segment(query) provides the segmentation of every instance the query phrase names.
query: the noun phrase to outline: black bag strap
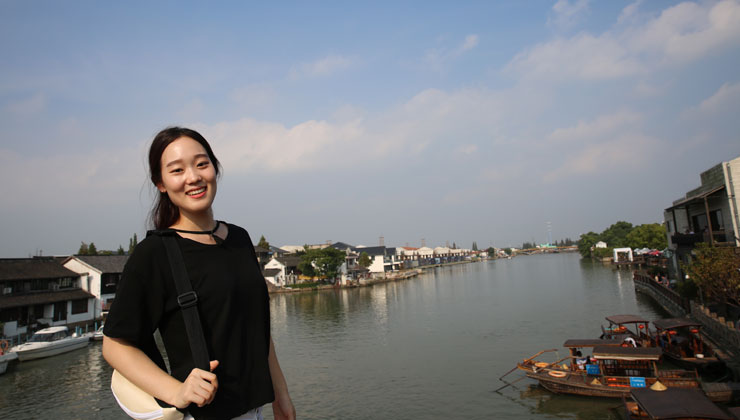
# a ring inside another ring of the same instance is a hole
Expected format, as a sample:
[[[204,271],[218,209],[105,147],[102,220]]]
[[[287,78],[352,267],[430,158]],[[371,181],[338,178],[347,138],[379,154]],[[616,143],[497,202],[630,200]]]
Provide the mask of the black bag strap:
[[[177,293],[177,301],[182,311],[186,331],[192,354],[195,367],[206,371],[210,371],[210,361],[199,315],[197,308],[198,297],[193,289],[186,270],[184,260],[180,249],[177,243],[174,232],[168,232],[156,231],[162,237],[167,253]]]

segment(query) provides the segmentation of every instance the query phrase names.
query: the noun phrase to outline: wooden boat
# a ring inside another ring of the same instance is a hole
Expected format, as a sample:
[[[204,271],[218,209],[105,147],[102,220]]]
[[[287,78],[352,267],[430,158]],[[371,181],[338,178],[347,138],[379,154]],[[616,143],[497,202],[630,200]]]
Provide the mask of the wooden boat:
[[[689,369],[697,369],[701,372],[712,372],[722,369],[723,364],[716,355],[712,346],[701,332],[701,323],[685,318],[658,319],[652,323],[656,329],[654,344],[662,349],[665,357],[681,367]]]
[[[724,412],[698,389],[689,389],[671,388],[661,391],[646,389],[635,389],[631,391],[630,399],[625,399],[624,404],[627,418],[632,420],[653,419],[714,420],[731,420],[736,418]]]
[[[607,327],[602,326],[602,339],[619,339],[623,340],[630,338],[634,340],[638,346],[645,347],[649,347],[652,342],[649,329],[649,320],[637,315],[624,314],[622,315],[612,315],[605,318],[609,324]]]
[[[572,355],[578,348],[593,347],[593,353],[581,370],[576,363],[564,364],[552,363],[547,366],[539,367],[535,358],[520,364],[527,377],[537,380],[545,388],[555,393],[614,398],[626,397],[632,389],[649,387],[659,382],[670,388],[700,388],[700,382],[696,371],[674,370],[658,370],[657,363],[662,357],[662,349],[653,347],[624,347],[614,344],[620,340],[611,340],[610,345],[599,346],[592,342],[600,340],[567,340],[565,346],[570,346]]]

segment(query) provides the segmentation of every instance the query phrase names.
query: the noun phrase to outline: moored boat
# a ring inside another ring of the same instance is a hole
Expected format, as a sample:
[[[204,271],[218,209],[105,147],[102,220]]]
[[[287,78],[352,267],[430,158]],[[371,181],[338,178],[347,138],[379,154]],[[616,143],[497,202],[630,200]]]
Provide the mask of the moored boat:
[[[637,315],[625,314],[608,316],[605,318],[609,324],[607,327],[601,326],[602,334],[600,338],[605,339],[633,340],[635,344],[644,347],[650,346],[652,342],[649,329],[649,320]]]
[[[625,399],[624,404],[627,418],[631,420],[654,419],[714,420],[731,420],[735,418],[722,410],[708,398],[699,389],[688,389],[671,388],[660,391],[647,389],[633,389],[629,399]]]
[[[581,369],[576,362],[569,365],[551,364],[547,367],[537,368],[534,359],[535,368],[525,372],[527,376],[538,381],[545,388],[552,392],[585,396],[619,398],[628,395],[631,389],[649,387],[658,382],[670,388],[700,388],[700,382],[696,371],[672,370],[658,370],[657,363],[661,358],[662,350],[654,347],[624,347],[615,345],[593,347],[593,353]]]
[[[701,332],[702,325],[698,322],[684,318],[671,318],[657,320],[653,322],[657,332],[655,336],[655,345],[661,347],[665,357],[681,367],[689,369],[697,369],[701,372],[709,373],[722,369],[723,364],[716,355],[712,346]]]
[[[7,370],[9,365],[18,358],[17,354],[14,352],[8,352],[8,340],[0,340],[0,374],[4,374]]]
[[[85,336],[69,335],[69,329],[65,326],[59,326],[42,329],[34,333],[30,340],[23,344],[13,347],[10,351],[17,353],[18,359],[22,362],[56,355],[82,348],[88,345],[89,341],[89,337]]]

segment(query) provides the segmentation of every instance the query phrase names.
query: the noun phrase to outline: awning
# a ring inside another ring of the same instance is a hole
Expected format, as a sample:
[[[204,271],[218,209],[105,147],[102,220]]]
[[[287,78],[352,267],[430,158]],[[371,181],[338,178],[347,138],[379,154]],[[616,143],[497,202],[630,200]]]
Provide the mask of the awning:
[[[649,414],[651,419],[678,419],[695,418],[725,420],[733,419],[721,410],[698,389],[669,388],[663,391],[654,391],[648,388],[638,388],[631,391],[632,397],[645,412]]]
[[[593,353],[593,357],[597,359],[620,360],[636,361],[637,360],[659,360],[662,354],[662,349],[654,347],[624,347],[603,346],[594,348]]]
[[[704,193],[693,196],[689,198],[686,198],[675,201],[671,207],[664,209],[667,211],[674,210],[672,209],[684,207],[694,201],[698,201],[703,200],[707,197],[725,188],[725,184],[721,186],[717,187],[708,191]]]

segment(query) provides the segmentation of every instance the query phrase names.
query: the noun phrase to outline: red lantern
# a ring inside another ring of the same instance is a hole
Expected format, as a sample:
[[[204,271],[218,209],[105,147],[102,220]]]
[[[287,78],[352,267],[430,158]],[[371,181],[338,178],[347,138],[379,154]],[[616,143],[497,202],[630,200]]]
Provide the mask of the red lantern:
[[[644,329],[645,327],[645,325],[644,324],[640,324],[639,327],[639,329]]]
[[[696,328],[692,329],[690,331],[695,334],[699,332],[700,331]]]

